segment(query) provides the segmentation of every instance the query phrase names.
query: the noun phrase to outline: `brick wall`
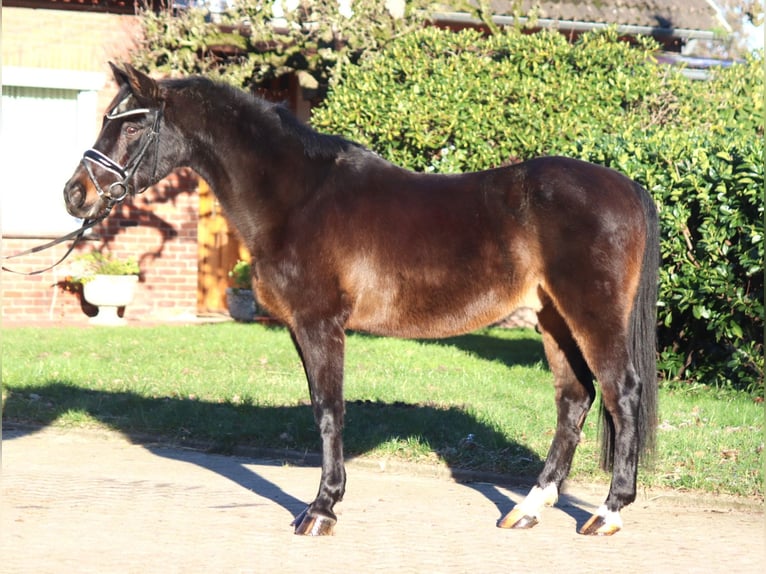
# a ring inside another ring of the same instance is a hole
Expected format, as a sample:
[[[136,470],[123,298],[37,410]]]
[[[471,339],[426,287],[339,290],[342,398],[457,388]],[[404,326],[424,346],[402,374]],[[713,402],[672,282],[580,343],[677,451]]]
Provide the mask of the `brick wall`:
[[[107,250],[119,258],[135,257],[139,263],[141,274],[134,301],[124,312],[125,318],[136,322],[157,321],[194,316],[197,306],[197,231],[198,211],[197,180],[193,172],[183,170],[173,174],[129,203],[117,207],[106,221],[94,228],[93,236],[81,242],[67,261],[50,271],[31,277],[2,272],[3,323],[49,321],[68,323],[85,323],[95,312],[65,280],[69,273],[71,260],[78,253]],[[21,271],[31,271],[49,265],[61,257],[68,247],[67,243],[36,254],[7,261],[6,266]],[[8,255],[44,242],[37,238],[5,238],[1,241],[3,254]]]

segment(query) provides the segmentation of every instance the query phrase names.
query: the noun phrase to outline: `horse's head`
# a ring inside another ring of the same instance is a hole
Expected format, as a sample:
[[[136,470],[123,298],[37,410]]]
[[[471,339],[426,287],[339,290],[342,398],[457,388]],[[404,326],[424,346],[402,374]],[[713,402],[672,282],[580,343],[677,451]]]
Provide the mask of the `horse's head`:
[[[104,117],[102,128],[93,147],[86,151],[80,164],[72,177],[65,186],[64,195],[67,210],[72,216],[91,219],[105,216],[114,204],[121,202],[128,196],[144,190],[166,175],[170,167],[163,159],[163,149],[166,142],[160,143],[164,119],[165,102],[163,92],[156,81],[128,65],[124,70],[110,64],[119,87],[119,91]]]

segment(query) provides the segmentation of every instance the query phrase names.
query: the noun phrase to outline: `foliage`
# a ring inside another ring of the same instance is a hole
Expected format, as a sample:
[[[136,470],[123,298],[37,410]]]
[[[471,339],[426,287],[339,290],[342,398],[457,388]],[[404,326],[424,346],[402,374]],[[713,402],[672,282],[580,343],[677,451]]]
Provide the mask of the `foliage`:
[[[248,261],[238,260],[237,262],[229,272],[229,276],[231,280],[233,288],[247,290],[252,289],[252,282],[251,265]]]
[[[720,24],[714,38],[710,40],[697,40],[691,48],[690,55],[733,59],[742,57],[749,53],[747,30],[747,25],[762,26],[764,21],[764,7],[763,0],[716,0],[715,4],[719,13],[729,26],[727,31]],[[763,34],[763,28],[758,33]]]
[[[107,252],[92,251],[86,254],[82,254],[75,257],[69,270],[67,282],[76,284],[91,281],[95,275],[137,275],[141,272],[139,266],[135,258],[119,259],[115,257],[111,253]]]
[[[642,140],[639,134],[633,134],[633,141],[645,156],[644,165],[634,167],[633,178],[655,182],[651,189],[661,206],[660,217],[662,229],[660,283],[660,366],[668,380],[684,379],[745,389],[763,396],[763,268],[764,252],[763,229],[763,146],[754,138],[711,138],[698,134],[694,137],[671,139],[655,135]],[[613,141],[612,151],[621,150],[623,160],[628,157],[625,142]],[[612,165],[628,169],[632,160],[618,161]]]
[[[596,139],[593,132],[612,133],[615,121],[633,126],[665,104],[657,99],[644,100],[646,83],[668,92],[677,82],[675,77],[657,78],[650,60],[655,45],[643,40],[636,48],[615,40],[613,33],[587,35],[574,47],[556,31],[527,35],[514,30],[486,38],[470,29],[456,34],[428,28],[397,41],[379,55],[365,59],[359,66],[345,68],[340,82],[311,120],[317,128],[338,132],[358,140],[400,165],[423,171],[456,172],[476,170],[546,153],[583,155],[582,142]]]
[[[168,10],[157,13],[146,11],[141,16],[143,40],[132,55],[134,65],[144,70],[176,75],[203,74],[250,90],[269,80],[291,73],[296,74],[303,88],[323,92],[329,83],[334,70],[356,61],[363,53],[381,49],[392,39],[420,25],[422,17],[417,9],[426,4],[425,0],[407,2],[404,15],[394,15],[387,9],[385,0],[354,0],[352,14],[343,13],[337,0],[302,0],[294,10],[279,10],[285,14],[275,19],[275,9],[284,7],[285,2],[262,2],[258,0],[239,0],[234,7],[221,16],[220,22],[211,22],[205,9],[190,9],[178,13]]]
[[[567,155],[610,166],[631,176],[651,191],[660,208],[662,251],[659,318],[660,368],[666,380],[730,386],[763,396],[763,126],[763,54],[752,55],[745,63],[715,72],[708,82],[692,82],[676,69],[654,63],[654,43],[641,39],[634,47],[618,40],[614,31],[587,34],[571,45],[560,34],[545,32],[527,36],[515,30],[485,38],[474,32],[451,33],[428,28],[400,39],[381,52],[345,69],[322,107],[314,111],[313,125],[360,141],[395,163],[418,171],[459,172],[483,169],[541,155]]]

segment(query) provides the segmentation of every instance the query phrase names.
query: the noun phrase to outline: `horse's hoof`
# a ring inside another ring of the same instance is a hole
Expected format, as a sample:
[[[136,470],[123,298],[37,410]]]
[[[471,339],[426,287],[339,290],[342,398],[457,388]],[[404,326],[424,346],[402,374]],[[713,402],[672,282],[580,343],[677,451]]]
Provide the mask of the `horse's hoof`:
[[[598,536],[610,536],[621,530],[621,524],[610,519],[609,515],[605,516],[594,514],[583,526],[579,531],[580,534]]]
[[[509,513],[498,522],[498,527],[506,529],[529,529],[538,524],[538,519],[535,517],[527,514],[522,510],[515,506]]]
[[[534,486],[527,495],[522,502],[514,506],[510,512],[498,522],[498,527],[509,529],[530,529],[538,524],[541,511],[544,506],[552,506],[558,501],[558,487],[553,483],[549,483],[546,487]]]
[[[307,508],[294,520],[292,524],[295,528],[295,535],[316,536],[326,536],[333,535],[333,530],[337,520],[326,516],[310,514]]]

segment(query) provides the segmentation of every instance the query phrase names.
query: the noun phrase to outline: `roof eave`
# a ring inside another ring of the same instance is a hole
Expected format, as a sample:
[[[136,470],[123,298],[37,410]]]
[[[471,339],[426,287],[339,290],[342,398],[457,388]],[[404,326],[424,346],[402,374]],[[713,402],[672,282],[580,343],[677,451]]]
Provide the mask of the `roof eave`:
[[[617,25],[605,23],[537,18],[518,17],[502,15],[492,15],[492,21],[499,26],[525,25],[532,24],[536,27],[581,32],[596,30],[614,26],[618,33],[628,35],[660,36],[702,40],[713,40],[717,38],[717,34],[713,31],[678,28],[667,28],[647,26],[619,24]],[[463,12],[436,12],[430,14],[430,19],[436,23],[469,25],[480,26],[482,22],[470,14]]]

